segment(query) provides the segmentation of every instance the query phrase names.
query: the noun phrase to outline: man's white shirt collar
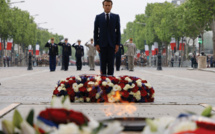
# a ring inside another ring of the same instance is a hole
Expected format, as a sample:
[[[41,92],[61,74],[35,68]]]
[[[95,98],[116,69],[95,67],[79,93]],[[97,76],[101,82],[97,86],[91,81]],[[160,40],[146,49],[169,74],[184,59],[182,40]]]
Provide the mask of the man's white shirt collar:
[[[106,16],[108,13],[109,16],[109,20],[110,18],[111,11],[110,13],[109,11],[109,13],[104,12],[105,16],[105,20],[107,16]]]

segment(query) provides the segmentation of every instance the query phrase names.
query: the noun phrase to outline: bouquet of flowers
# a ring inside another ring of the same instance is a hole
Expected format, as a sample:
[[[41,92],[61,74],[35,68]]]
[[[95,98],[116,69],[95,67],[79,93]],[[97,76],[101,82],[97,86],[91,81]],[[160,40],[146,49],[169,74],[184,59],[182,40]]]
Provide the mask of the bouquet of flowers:
[[[163,117],[158,119],[152,120],[148,119],[147,121],[147,125],[144,129],[143,133],[141,134],[214,134],[215,132],[215,119],[211,118],[212,116],[211,111],[212,113],[212,107],[210,106],[203,111],[201,116],[198,116],[194,114],[182,114],[177,117],[179,118],[169,117]]]
[[[120,102],[137,102],[135,103],[153,102],[154,100],[154,90],[152,86],[145,80],[143,80],[137,77],[127,76],[113,77],[115,76],[102,76],[96,75],[92,76],[88,75],[83,75],[81,76],[72,76],[63,80],[58,81],[57,85],[54,90],[53,92],[53,96],[69,96],[71,102],[105,102],[109,103]]]
[[[83,113],[68,109],[71,107],[71,102],[70,104],[69,98],[64,99],[60,98],[53,98],[51,107],[44,110],[39,113],[36,123],[34,123],[34,110],[31,110],[26,119],[23,118],[20,113],[16,110],[15,110],[13,118],[13,121],[9,121],[5,120],[2,121],[2,125],[3,131],[0,131],[0,134],[54,134],[116,134],[120,133],[123,129],[123,128],[119,122],[114,122],[110,123],[106,128],[102,123],[100,123],[91,118],[84,115]]]

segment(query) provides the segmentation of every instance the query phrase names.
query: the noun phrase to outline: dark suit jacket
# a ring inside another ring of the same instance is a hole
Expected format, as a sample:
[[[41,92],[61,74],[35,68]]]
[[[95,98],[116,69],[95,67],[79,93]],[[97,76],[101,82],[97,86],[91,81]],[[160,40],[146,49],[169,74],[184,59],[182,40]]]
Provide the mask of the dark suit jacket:
[[[62,52],[64,53],[61,53],[65,56],[71,56],[72,52],[71,51],[71,44],[69,43],[65,44],[67,43],[62,43],[61,41],[58,45],[63,47],[63,51]]]
[[[111,13],[110,16],[109,25],[107,25],[105,14],[106,13],[102,13],[102,14],[96,16],[95,22],[94,25],[94,41],[95,45],[99,45],[101,47],[107,47],[109,45],[114,48],[115,48],[116,45],[120,45],[121,40],[120,23],[120,19],[119,15]]]
[[[54,43],[54,45],[52,45],[52,44],[47,42],[45,46],[45,47],[49,47],[49,54],[50,56],[54,56],[58,55],[58,45]]]
[[[81,57],[84,56],[84,48],[81,44],[79,47],[79,45],[75,45],[75,43],[71,46],[74,47],[76,50],[75,56],[77,57]]]

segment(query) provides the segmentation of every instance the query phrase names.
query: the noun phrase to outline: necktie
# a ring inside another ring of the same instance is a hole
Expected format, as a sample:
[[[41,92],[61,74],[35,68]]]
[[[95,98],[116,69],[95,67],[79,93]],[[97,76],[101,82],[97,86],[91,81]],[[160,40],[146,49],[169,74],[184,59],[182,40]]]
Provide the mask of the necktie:
[[[109,14],[106,14],[106,16],[107,26],[109,23]]]

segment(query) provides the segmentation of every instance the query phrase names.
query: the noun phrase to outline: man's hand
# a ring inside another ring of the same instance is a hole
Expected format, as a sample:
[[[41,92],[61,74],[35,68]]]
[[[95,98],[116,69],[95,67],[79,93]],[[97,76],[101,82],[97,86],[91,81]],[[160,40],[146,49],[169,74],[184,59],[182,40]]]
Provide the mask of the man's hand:
[[[117,53],[119,49],[119,45],[116,45],[115,49],[115,53]]]
[[[52,40],[48,40],[48,43],[52,42],[50,41]]]
[[[100,52],[100,47],[101,46],[97,45],[95,46],[97,51],[98,51],[99,54]]]

